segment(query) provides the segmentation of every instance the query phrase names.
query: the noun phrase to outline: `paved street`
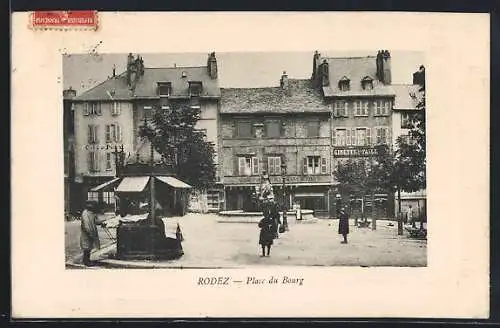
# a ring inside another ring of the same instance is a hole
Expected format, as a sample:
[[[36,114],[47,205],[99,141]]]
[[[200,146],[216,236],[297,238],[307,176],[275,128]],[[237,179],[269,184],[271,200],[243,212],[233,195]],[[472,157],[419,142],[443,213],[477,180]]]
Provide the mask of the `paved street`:
[[[381,220],[377,222],[377,230],[373,231],[369,228],[357,228],[353,226],[354,220],[350,221],[349,245],[340,244],[341,236],[337,234],[338,220],[320,220],[316,223],[296,223],[292,219],[290,223],[290,231],[280,235],[273,246],[270,257],[260,258],[260,248],[258,244],[259,230],[256,223],[216,223],[216,215],[189,214],[181,219],[181,225],[185,239],[183,246],[185,254],[181,259],[162,262],[148,262],[148,266],[171,267],[222,267],[268,265],[350,266],[426,266],[426,241],[408,239],[406,236],[397,236],[397,224],[393,222],[394,226],[389,226],[389,221]],[[101,230],[102,244],[106,244],[109,239]],[[109,258],[114,251],[113,247],[108,253],[102,254],[101,258]]]

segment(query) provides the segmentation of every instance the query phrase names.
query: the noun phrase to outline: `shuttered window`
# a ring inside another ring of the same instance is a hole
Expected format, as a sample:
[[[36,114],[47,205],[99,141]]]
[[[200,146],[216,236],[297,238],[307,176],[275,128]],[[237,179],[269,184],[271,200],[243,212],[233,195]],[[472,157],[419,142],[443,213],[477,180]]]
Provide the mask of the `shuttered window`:
[[[268,170],[267,170],[269,175],[280,175],[281,173],[281,157],[277,156],[272,156],[274,157],[268,157]]]
[[[321,174],[322,170],[321,165],[321,157],[319,156],[308,156],[304,158],[304,174],[309,175],[314,175]]]
[[[260,173],[260,162],[258,157],[251,157],[241,156],[239,157],[238,158],[238,174],[244,176],[259,175]]]
[[[92,151],[88,152],[88,166],[89,172],[98,172],[99,170],[99,153],[96,151]]]
[[[114,103],[113,101],[112,108],[112,115],[116,116],[121,114],[121,103],[116,101]]]
[[[91,124],[89,125],[88,126],[88,143],[91,144],[97,143],[99,142],[98,137],[98,126],[96,125]]]
[[[321,174],[326,174],[327,172],[327,162],[326,158],[322,157],[321,160]]]

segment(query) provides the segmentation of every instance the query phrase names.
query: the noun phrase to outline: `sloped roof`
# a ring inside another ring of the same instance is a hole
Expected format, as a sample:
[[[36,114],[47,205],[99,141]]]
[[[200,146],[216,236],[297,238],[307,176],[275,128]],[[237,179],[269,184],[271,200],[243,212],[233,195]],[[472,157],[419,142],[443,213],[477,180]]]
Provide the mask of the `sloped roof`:
[[[330,108],[323,100],[321,92],[313,88],[312,82],[308,79],[288,79],[289,91],[288,95],[281,87],[253,88],[221,88],[221,114],[269,113],[283,114],[286,113],[298,113],[303,112],[310,113],[329,112]]]
[[[393,84],[392,86],[396,94],[395,98],[394,107],[392,107],[396,110],[416,110],[422,95],[419,90],[421,86],[412,84]]]
[[[376,61],[376,56],[368,56],[364,57],[346,57],[324,58],[321,61],[326,59],[329,67],[329,86],[322,88],[326,97],[337,96],[391,96],[395,94],[390,85],[385,85],[377,79],[376,74],[377,70]],[[373,89],[369,90],[362,89],[361,81],[366,77],[370,77],[373,78]],[[338,82],[347,77],[350,81],[350,90],[346,91],[342,91],[339,89]]]
[[[141,98],[157,98],[157,82],[170,82],[172,87],[171,92],[171,98],[182,97],[189,97],[189,82],[196,81],[202,82],[202,97],[213,98],[220,98],[220,90],[218,80],[209,78],[207,66],[199,67],[186,67],[164,68],[145,68],[143,74],[136,85],[134,93],[131,92],[127,83],[126,71],[113,78],[108,79],[73,99],[79,101],[104,100],[127,100]],[[186,72],[186,77],[182,77],[182,72]]]

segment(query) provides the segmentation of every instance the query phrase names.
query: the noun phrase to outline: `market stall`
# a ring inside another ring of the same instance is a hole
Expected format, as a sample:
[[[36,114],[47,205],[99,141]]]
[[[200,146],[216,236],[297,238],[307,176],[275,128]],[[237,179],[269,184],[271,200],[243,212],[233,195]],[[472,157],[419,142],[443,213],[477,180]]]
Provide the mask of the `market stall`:
[[[137,163],[125,165],[121,161],[117,161],[117,176],[106,183],[92,189],[98,191],[112,188],[115,194],[117,207],[116,215],[102,223],[106,229],[117,229],[117,247],[116,258],[124,260],[151,259],[174,259],[180,257],[184,254],[182,247],[182,235],[180,223],[180,218],[185,215],[191,186],[173,176],[167,167],[160,165]],[[124,158],[118,154],[117,159]]]

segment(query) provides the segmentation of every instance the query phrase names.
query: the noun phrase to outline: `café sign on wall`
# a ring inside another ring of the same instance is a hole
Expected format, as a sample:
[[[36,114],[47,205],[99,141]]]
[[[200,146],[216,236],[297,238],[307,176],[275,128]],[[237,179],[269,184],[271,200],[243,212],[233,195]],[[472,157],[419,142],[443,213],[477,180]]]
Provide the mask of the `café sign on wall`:
[[[121,147],[121,144],[86,144],[88,145],[84,145],[83,148],[84,150],[95,151],[114,151],[115,149],[115,147]]]

